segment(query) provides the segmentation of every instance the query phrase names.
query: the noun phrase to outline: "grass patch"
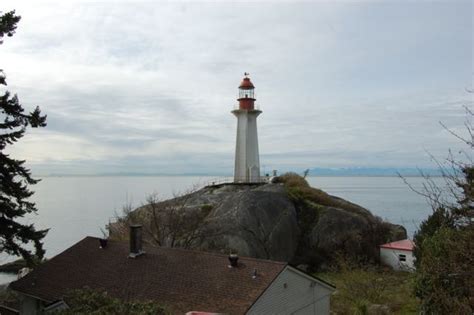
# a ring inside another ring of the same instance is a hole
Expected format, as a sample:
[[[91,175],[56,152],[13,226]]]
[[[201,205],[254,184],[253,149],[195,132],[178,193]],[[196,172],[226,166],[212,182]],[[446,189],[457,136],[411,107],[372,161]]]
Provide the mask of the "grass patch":
[[[298,222],[301,230],[304,233],[310,232],[312,228],[317,222],[319,218],[319,215],[322,210],[321,206],[310,201],[309,201],[305,203],[305,206],[301,207],[299,214],[299,218]]]
[[[325,206],[339,208],[350,212],[359,214],[365,217],[369,217],[371,215],[362,208],[356,205],[342,199],[334,197],[319,189],[311,187],[305,179],[298,174],[289,172],[291,173],[286,173],[278,177],[276,181],[283,183],[290,198],[295,202],[301,202],[310,201],[310,202]]]
[[[212,210],[214,207],[213,205],[209,204],[205,204],[201,205],[201,211],[206,212],[204,213],[209,214]]]
[[[419,302],[414,295],[414,280],[415,274],[406,272],[397,272],[385,267],[369,267],[343,268],[339,271],[320,273],[314,274],[317,276],[335,285],[337,290],[331,298],[331,314],[367,314],[372,305],[383,305],[383,307],[388,308],[390,314],[418,314]]]

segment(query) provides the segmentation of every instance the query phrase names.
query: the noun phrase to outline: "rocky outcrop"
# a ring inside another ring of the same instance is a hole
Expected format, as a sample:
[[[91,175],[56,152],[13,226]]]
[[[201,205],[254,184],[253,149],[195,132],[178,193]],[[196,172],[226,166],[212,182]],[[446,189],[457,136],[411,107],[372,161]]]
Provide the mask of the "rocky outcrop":
[[[295,255],[298,244],[299,233],[297,213],[294,205],[288,197],[282,185],[267,184],[254,186],[250,185],[225,185],[213,188],[208,188],[203,191],[204,195],[209,194],[218,194],[222,201],[215,208],[212,214],[218,221],[217,225],[221,226],[223,230],[219,235],[202,245],[210,249],[224,249],[233,250],[244,256],[281,260],[287,260]]]
[[[190,242],[172,242],[177,246],[181,246],[213,251],[228,252],[233,251],[245,256],[284,261],[316,267],[329,263],[337,252],[368,260],[376,260],[378,256],[377,246],[384,242],[405,238],[406,232],[403,227],[384,222],[371,214],[368,210],[340,198],[329,195],[320,190],[311,187],[300,177],[292,175],[280,178],[275,183],[261,184],[226,184],[209,186],[189,194],[150,206],[141,207],[132,213],[134,221],[150,221],[157,215],[150,215],[150,211],[168,211],[177,207],[183,210],[183,219],[178,228],[185,228],[186,222],[196,218],[201,218],[199,224],[191,227],[201,231],[182,231],[175,235],[201,235],[204,237],[196,237]],[[138,222],[147,224],[149,228],[145,235],[151,243],[158,241],[157,232],[149,222]],[[111,226],[111,237],[116,236],[118,229]],[[164,241],[159,245],[167,245]]]

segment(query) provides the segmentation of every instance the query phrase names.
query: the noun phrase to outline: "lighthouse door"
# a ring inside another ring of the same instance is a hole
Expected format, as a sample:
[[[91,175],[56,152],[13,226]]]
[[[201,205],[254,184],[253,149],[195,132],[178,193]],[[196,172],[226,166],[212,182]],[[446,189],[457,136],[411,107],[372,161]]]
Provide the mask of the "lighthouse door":
[[[259,167],[255,165],[253,165],[253,166],[249,168],[249,181],[252,182],[258,182],[260,177],[259,171]]]

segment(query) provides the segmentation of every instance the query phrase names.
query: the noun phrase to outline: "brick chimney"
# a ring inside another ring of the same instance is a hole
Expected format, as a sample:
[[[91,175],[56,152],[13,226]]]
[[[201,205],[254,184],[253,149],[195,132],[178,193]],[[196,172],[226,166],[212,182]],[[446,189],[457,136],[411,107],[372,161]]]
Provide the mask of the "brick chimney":
[[[230,254],[228,258],[230,263],[229,267],[232,268],[234,268],[238,267],[238,260],[239,258],[237,254]]]
[[[141,255],[145,254],[145,253],[142,248],[142,226],[140,225],[130,225],[130,249],[129,258],[135,258]]]

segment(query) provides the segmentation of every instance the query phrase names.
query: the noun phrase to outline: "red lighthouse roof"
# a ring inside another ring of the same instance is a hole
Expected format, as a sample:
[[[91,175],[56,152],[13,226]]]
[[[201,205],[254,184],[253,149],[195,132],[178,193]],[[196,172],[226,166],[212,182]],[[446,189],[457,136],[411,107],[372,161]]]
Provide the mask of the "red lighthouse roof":
[[[245,77],[240,84],[239,88],[242,89],[254,89],[254,86],[250,79],[251,78]]]

